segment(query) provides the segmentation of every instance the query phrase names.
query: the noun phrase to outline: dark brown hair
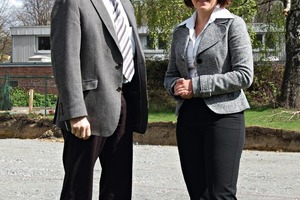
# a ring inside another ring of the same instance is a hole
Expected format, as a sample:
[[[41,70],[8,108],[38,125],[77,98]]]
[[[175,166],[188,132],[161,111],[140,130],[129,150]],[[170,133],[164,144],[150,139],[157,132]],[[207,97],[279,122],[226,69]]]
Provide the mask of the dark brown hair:
[[[233,1],[231,0],[217,0],[217,4],[219,4],[221,8],[223,8],[229,6],[229,4]],[[194,8],[194,6],[192,2],[192,0],[184,0],[184,2],[187,7]]]

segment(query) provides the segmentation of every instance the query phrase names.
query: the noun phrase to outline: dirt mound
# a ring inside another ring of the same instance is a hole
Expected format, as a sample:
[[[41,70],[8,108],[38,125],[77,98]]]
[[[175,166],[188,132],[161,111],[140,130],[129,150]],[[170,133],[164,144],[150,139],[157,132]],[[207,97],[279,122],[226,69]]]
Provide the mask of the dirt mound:
[[[53,127],[52,120],[51,120],[41,115],[39,117],[39,115],[35,117],[29,117],[31,116],[21,114],[17,115],[2,114],[1,116],[0,114],[0,139],[9,138],[33,139],[36,138],[61,137],[61,134],[59,129],[54,126]]]
[[[246,140],[245,144],[244,149],[254,150],[275,151],[300,152],[300,131],[290,131],[278,129],[274,129],[259,127],[246,127]],[[137,134],[134,136],[135,141],[141,144],[166,145],[176,145],[176,139],[175,135],[176,123],[170,122],[165,123],[159,122],[161,123],[152,123],[148,125],[147,133],[143,135]]]
[[[52,120],[40,115],[34,117],[26,115],[16,115],[2,114],[0,117],[0,139],[9,138],[31,139],[36,138],[46,138],[53,139],[62,137],[60,129],[56,127],[52,124]],[[277,151],[300,152],[300,131],[290,131],[258,127],[247,127],[246,132],[246,138],[245,149],[272,151]],[[170,122],[160,122],[156,123],[149,123],[146,134],[134,134],[134,142],[139,144],[162,145],[176,145],[176,140],[175,133],[176,123]]]
[[[300,131],[290,131],[279,129],[274,129],[258,127],[248,127],[246,130],[246,148],[252,149],[263,150],[277,151],[281,151],[300,152]]]

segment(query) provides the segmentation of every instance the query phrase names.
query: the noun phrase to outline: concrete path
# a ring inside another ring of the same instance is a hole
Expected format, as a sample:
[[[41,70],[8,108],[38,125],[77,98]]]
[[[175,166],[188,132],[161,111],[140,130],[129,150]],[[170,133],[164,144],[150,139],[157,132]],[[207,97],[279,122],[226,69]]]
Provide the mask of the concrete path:
[[[0,142],[0,200],[54,200],[59,199],[60,190],[63,178],[63,170],[61,158],[63,143],[59,142],[52,142],[48,140],[32,140],[2,139]],[[244,151],[242,157],[240,175],[238,186],[238,196],[240,200],[300,200],[300,153],[265,152],[257,151]],[[187,200],[189,199],[180,170],[177,148],[173,146],[160,146],[134,145],[134,166],[133,189],[133,200]],[[95,168],[94,191],[94,200],[96,200],[98,195],[98,182],[101,170],[98,163]]]

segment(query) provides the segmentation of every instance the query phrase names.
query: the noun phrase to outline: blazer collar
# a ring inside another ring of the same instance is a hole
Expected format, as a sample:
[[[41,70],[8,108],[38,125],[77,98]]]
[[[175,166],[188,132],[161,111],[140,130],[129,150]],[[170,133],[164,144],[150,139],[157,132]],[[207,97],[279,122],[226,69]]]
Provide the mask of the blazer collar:
[[[227,23],[229,19],[217,19],[207,27],[205,31],[204,29],[203,38],[202,36],[201,43],[197,51],[198,54],[202,52],[215,44],[220,40],[223,38],[227,31]]]
[[[111,21],[109,14],[102,0],[90,0],[91,2],[94,6],[100,18],[103,22],[119,48],[118,36],[117,38],[117,36],[112,22]],[[131,5],[125,0],[120,0],[120,1],[122,4],[126,13],[130,24],[136,24],[133,12],[129,12],[127,11],[132,10]],[[137,32],[137,28],[134,26],[132,26],[134,32]]]
[[[115,41],[117,45],[118,43],[118,39],[116,34],[115,31],[113,24],[111,21],[109,14],[105,6],[102,1],[103,0],[90,0],[91,2],[94,6],[99,16],[105,25],[109,32]]]
[[[217,5],[214,10],[210,17],[210,18],[203,33],[203,37],[201,40],[201,44],[198,49],[198,53],[200,53],[213,45],[219,41],[226,33],[226,22],[230,19],[234,17],[234,16],[231,12],[224,8],[220,8],[220,7],[221,6]],[[190,30],[188,34],[192,34],[191,30],[194,31],[196,16],[197,16],[197,12],[195,11],[192,16],[177,26],[185,26]]]

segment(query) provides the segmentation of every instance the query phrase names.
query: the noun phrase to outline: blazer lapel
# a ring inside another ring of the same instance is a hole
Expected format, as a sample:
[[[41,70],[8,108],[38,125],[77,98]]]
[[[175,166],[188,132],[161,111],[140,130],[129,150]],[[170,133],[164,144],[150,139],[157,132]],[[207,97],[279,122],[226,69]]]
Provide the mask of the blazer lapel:
[[[226,33],[226,24],[223,24],[229,20],[227,19],[216,19],[216,21],[210,24],[206,29],[201,40],[201,42],[198,48],[197,54],[198,54],[209,48],[215,44],[221,39],[223,38]]]
[[[183,67],[178,68],[183,78],[188,78],[188,70],[186,57],[186,53],[189,41],[189,36],[188,33],[183,41],[182,39],[183,44],[179,45],[180,46],[185,48],[182,48],[181,59],[184,63],[181,63],[183,64],[178,66],[185,66],[182,68]]]
[[[111,20],[108,12],[105,6],[102,1],[103,0],[90,0],[91,2],[94,6],[100,18],[103,22],[111,35],[115,41],[117,45],[119,44],[117,36],[115,32],[115,30],[113,24]]]
[[[179,58],[176,62],[178,62],[178,69],[180,73],[183,78],[188,78],[188,74],[187,59],[187,55],[186,53],[189,41],[189,29],[184,26],[176,31],[178,31],[178,39],[176,43],[176,47],[175,51],[179,53],[176,55],[180,57]]]

